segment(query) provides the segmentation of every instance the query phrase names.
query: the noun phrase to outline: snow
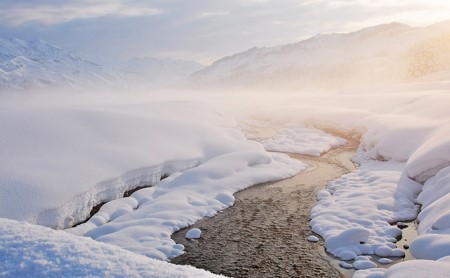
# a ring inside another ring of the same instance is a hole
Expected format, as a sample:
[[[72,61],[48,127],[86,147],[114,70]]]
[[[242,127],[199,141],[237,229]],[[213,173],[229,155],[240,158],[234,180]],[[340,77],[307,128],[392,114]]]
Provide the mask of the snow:
[[[392,247],[389,243],[396,242],[395,237],[401,234],[401,230],[389,223],[414,219],[418,210],[415,204],[405,196],[396,195],[398,184],[402,176],[402,171],[404,164],[393,162],[381,162],[373,161],[362,164],[359,169],[336,180],[329,182],[326,190],[317,192],[318,204],[312,209],[310,225],[313,231],[324,237],[326,250],[342,260],[352,260],[356,255],[367,254],[376,254],[380,256],[402,256],[405,254],[400,250]],[[409,183],[414,183],[406,178],[402,182]]]
[[[353,267],[358,270],[360,269],[364,269],[375,268],[377,266],[374,262],[365,260],[358,260],[360,261],[356,261],[353,263]]]
[[[389,264],[393,262],[391,259],[385,258],[381,258],[377,261],[381,264]]]
[[[133,58],[125,62],[119,62],[115,59],[111,61],[90,57],[84,54],[76,55],[66,50],[48,43],[42,40],[25,41],[17,38],[8,39],[0,38],[0,92],[12,89],[29,89],[61,87],[79,90],[80,87],[112,90],[123,89],[159,88],[173,84],[184,79],[192,73],[202,69],[202,65],[192,61],[187,61],[147,57],[141,58]]]
[[[347,269],[353,269],[353,264],[348,263],[344,261],[340,261],[339,264],[340,267]]]
[[[165,260],[182,254],[183,249],[170,238],[171,233],[188,226],[205,217],[210,217],[229,206],[233,204],[232,193],[256,184],[291,176],[305,168],[304,164],[293,160],[282,154],[269,154],[259,150],[250,150],[230,153],[217,156],[204,162],[198,166],[173,175],[157,184],[153,187],[137,191],[127,198],[111,201],[87,222],[67,231],[79,235],[88,236],[99,241],[115,244],[128,250],[154,258]],[[112,217],[120,213],[120,217]]]
[[[268,151],[272,151],[303,154],[315,156],[319,156],[323,153],[328,151],[332,148],[344,145],[348,142],[344,139],[330,135],[321,130],[312,128],[298,128],[285,128],[281,130],[271,138],[262,140],[260,141]]]
[[[133,253],[112,245],[101,243],[85,237],[78,237],[64,232],[13,220],[0,218],[0,276],[5,277],[223,277],[189,266],[178,266]]]
[[[398,23],[385,24],[359,30],[351,33],[318,35],[296,43],[272,47],[254,48],[219,60],[202,70],[193,74],[190,78],[190,83],[198,87],[229,89],[240,88],[247,88],[261,90],[272,89],[277,92],[281,90],[309,91],[313,90],[320,91],[346,87],[357,87],[423,80],[431,81],[448,80],[448,59],[447,55],[449,22],[445,22],[440,26],[433,25],[426,28],[414,28]],[[419,58],[433,52],[433,61],[423,63]],[[441,39],[440,46],[435,43],[437,39]]]
[[[216,179],[227,180],[230,184],[236,182],[234,189],[227,188],[225,181],[220,190],[213,191],[214,197],[220,193],[228,194],[259,182],[263,182],[291,176],[304,167],[297,162],[279,156],[273,157],[267,154],[260,144],[249,141],[239,132],[232,127],[234,121],[206,109],[200,103],[177,101],[151,101],[147,102],[104,105],[80,101],[73,98],[64,105],[43,97],[33,104],[4,103],[0,112],[0,151],[2,155],[0,159],[0,217],[23,220],[56,228],[67,228],[87,218],[92,207],[102,202],[120,198],[125,191],[141,186],[157,184],[162,176],[184,171],[207,162],[204,177],[206,183]],[[226,165],[227,161],[240,163],[238,168]],[[219,210],[226,205],[214,203],[213,207]],[[259,175],[259,171],[265,171],[260,177],[253,179],[252,174]],[[196,187],[203,187],[199,175]],[[235,174],[239,177],[239,182],[232,179]],[[211,159],[222,156],[216,163]],[[225,202],[230,205],[230,196]],[[134,205],[127,204],[130,210]]]
[[[194,229],[190,229],[186,234],[186,238],[189,239],[199,239],[201,235],[201,230],[197,228],[192,228]]]

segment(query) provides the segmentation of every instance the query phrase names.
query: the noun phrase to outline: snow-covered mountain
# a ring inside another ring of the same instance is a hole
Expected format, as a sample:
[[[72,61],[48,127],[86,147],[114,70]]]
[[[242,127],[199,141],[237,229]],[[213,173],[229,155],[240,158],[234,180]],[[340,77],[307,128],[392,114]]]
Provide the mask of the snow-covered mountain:
[[[28,88],[37,88],[51,86],[114,86],[117,84],[123,84],[124,80],[113,71],[93,62],[81,58],[61,48],[52,45],[42,40],[26,41],[15,38],[10,39],[0,39],[0,89],[13,88],[25,89]]]
[[[194,61],[190,61],[167,59],[159,58],[145,57],[143,58],[133,58],[116,66],[121,75],[128,81],[143,87],[158,87],[170,85],[181,81],[185,79],[191,74],[204,68],[204,66]]]
[[[329,89],[413,81],[449,79],[450,75],[450,21],[424,28],[415,28],[397,23],[386,24],[363,29],[352,33],[320,35],[294,44],[265,48],[254,48],[217,61],[210,66],[192,75],[188,84],[195,87],[223,86],[227,88],[234,87],[305,89]]]
[[[0,90],[13,89],[24,89],[60,86],[67,87],[108,88],[152,88],[170,85],[183,79],[204,67],[196,62],[166,59],[148,58],[134,58],[126,62],[116,61],[107,62],[107,58],[98,63],[94,59],[84,58],[86,55],[76,55],[42,40],[26,41],[17,38],[5,39],[0,39]]]

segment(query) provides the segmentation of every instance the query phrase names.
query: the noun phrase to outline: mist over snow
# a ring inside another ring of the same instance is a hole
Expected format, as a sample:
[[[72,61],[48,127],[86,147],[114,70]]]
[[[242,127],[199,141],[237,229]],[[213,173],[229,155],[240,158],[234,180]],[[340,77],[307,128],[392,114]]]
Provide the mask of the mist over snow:
[[[261,48],[255,48],[218,60],[210,66],[192,75],[186,84],[198,88],[212,88],[237,89],[242,88],[258,90],[333,90],[351,87],[423,81],[432,81],[447,80],[450,76],[450,57],[447,50],[450,46],[450,21],[423,28],[415,28],[399,23],[394,23],[370,27],[350,33],[341,33],[318,35],[309,39],[295,43],[273,47]]]
[[[352,33],[320,35],[293,44],[251,49],[219,60],[207,67],[193,61],[143,57],[123,61],[109,57],[94,57],[69,51],[40,40],[0,39],[0,276],[65,275],[110,276],[214,276],[208,272],[161,262],[183,254],[184,246],[170,239],[173,233],[206,217],[211,217],[235,203],[234,193],[254,185],[301,175],[308,165],[281,152],[318,156],[331,149],[344,146],[351,141],[358,141],[358,151],[353,160],[359,164],[358,169],[333,181],[316,194],[317,203],[311,212],[311,229],[324,240],[324,248],[338,259],[343,267],[359,269],[354,277],[398,277],[402,275],[448,277],[450,266],[450,84],[450,21],[419,28],[395,23],[366,28]],[[418,217],[418,236],[410,245],[411,253],[418,261],[400,263],[387,269],[379,269],[366,255],[377,255],[387,262],[393,257],[401,257],[405,254],[396,241],[402,230],[394,225]],[[164,12],[156,8],[144,10],[153,16]],[[106,202],[91,218],[92,208]],[[221,16],[220,12],[210,13],[202,16]],[[113,8],[115,15],[124,15]]]
[[[98,90],[118,90],[159,88],[171,85],[184,79],[192,73],[204,67],[194,61],[187,61],[146,57],[142,58],[134,58],[124,61],[102,57],[89,57],[89,55],[75,54],[41,40],[27,41],[15,38],[9,39],[0,38],[0,91],[19,90],[33,90],[40,89],[44,91],[51,89]]]

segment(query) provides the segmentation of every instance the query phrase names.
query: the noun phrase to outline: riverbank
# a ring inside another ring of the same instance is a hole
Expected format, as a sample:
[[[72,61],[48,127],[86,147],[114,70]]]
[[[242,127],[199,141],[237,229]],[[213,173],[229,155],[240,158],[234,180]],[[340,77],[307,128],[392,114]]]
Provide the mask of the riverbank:
[[[357,148],[356,139],[345,146],[330,151],[319,157],[292,154],[291,157],[299,159],[308,164],[308,170],[294,177],[281,181],[257,185],[235,194],[236,201],[234,205],[212,218],[208,218],[200,221],[189,228],[195,227],[203,230],[201,239],[192,241],[184,238],[187,228],[173,234],[171,238],[185,246],[185,254],[171,260],[172,263],[185,265],[189,264],[219,274],[235,277],[339,277],[344,275],[333,265],[331,259],[324,250],[322,243],[312,243],[307,241],[307,237],[312,233],[309,226],[310,214],[312,208],[316,202],[315,192],[326,187],[326,182],[335,179],[355,169],[355,165],[350,161]]]

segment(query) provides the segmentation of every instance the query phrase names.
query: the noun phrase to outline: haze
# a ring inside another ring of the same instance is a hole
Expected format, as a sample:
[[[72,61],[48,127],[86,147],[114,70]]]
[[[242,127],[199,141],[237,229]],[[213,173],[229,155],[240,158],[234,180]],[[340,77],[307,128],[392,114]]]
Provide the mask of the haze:
[[[43,1],[8,0],[0,2],[0,33],[7,37],[18,37],[24,39],[42,39],[69,50],[94,56],[98,55],[126,59],[147,56],[194,60],[208,65],[215,60],[255,46],[271,46],[295,42],[321,33],[344,32],[354,31],[364,27],[395,21],[415,26],[422,26],[447,19],[450,12],[450,2],[444,0],[380,1],[357,0],[303,1],[286,0],[278,1],[254,0],[232,1],[201,1],[146,1],[120,0],[107,1],[103,0],[89,1],[84,0],[62,1],[47,0]]]

